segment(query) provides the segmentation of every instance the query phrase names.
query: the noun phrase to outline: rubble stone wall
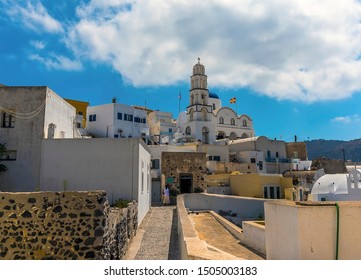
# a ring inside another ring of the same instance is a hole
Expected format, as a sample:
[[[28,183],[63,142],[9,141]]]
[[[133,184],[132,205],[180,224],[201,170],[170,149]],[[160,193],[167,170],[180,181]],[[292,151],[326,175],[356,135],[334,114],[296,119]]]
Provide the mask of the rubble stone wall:
[[[137,225],[137,203],[133,203],[126,209],[113,208],[109,206],[105,192],[101,191],[91,192],[64,192],[0,193],[0,260],[29,259],[58,259],[62,260],[91,259],[121,259],[125,252],[131,239],[135,233]]]
[[[172,183],[176,186],[180,186],[180,174],[192,174],[192,192],[194,191],[194,187],[199,187],[205,190],[206,184],[205,177],[207,169],[206,164],[206,153],[180,152],[162,152],[162,163],[161,165],[162,175],[164,175],[166,180],[172,179]]]

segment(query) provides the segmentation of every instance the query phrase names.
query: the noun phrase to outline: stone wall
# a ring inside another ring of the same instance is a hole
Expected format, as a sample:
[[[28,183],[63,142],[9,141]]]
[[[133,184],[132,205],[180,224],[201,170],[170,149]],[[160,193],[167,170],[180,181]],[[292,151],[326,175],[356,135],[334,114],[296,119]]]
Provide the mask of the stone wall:
[[[179,187],[180,182],[179,175],[182,174],[192,174],[192,191],[194,191],[194,187],[199,187],[205,190],[206,184],[205,176],[207,168],[206,165],[206,153],[176,152],[162,152],[161,169],[166,181],[170,179],[172,180],[174,185]]]
[[[92,192],[45,192],[23,193],[0,193],[0,260],[25,259],[58,259],[62,260],[89,259],[121,259],[131,239],[134,235],[137,227],[137,203],[132,204],[126,209],[113,208],[109,206],[105,192],[100,191]]]
[[[308,160],[306,143],[304,142],[289,142],[291,143],[286,143],[286,155],[288,159],[290,159],[295,158],[295,155],[297,156],[296,159],[297,158],[301,160]]]

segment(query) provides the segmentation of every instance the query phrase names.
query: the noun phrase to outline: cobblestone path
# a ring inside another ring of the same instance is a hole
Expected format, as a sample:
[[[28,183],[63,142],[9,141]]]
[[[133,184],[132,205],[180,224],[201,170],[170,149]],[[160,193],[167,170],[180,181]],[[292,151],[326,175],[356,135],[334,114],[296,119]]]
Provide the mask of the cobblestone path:
[[[140,225],[127,253],[125,259],[132,260],[130,259],[139,260],[174,260],[179,259],[178,232],[177,231],[177,211],[175,206],[165,206],[161,207],[152,207]]]

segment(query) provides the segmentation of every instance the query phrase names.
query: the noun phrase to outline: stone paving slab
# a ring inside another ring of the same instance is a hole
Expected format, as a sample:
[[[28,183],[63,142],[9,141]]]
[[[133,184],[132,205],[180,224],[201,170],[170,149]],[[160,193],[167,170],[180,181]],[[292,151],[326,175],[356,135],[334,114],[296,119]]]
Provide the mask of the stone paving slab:
[[[152,207],[143,220],[138,229],[137,234],[131,244],[125,257],[125,259],[132,260],[168,260],[166,259],[174,260],[179,259],[178,233],[177,230],[177,214],[175,206],[164,206],[162,207]]]

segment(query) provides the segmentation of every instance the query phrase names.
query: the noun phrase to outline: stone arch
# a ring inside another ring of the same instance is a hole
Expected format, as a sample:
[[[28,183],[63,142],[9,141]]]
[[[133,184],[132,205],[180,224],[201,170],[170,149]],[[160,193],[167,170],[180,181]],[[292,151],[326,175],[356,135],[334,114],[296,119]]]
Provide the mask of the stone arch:
[[[230,141],[231,140],[234,140],[238,138],[238,136],[235,132],[231,132],[229,136]]]
[[[249,138],[249,137],[247,133],[243,133],[241,137],[241,139],[248,138]]]
[[[225,139],[226,137],[226,135],[224,131],[218,131],[217,136],[217,140],[221,139]]]

